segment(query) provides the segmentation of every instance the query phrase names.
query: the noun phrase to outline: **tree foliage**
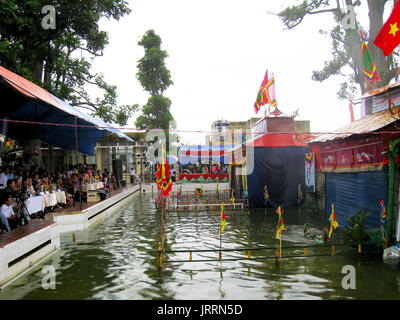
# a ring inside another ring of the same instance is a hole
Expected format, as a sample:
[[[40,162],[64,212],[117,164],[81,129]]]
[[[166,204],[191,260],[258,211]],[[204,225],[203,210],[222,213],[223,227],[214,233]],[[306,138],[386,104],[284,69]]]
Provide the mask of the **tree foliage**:
[[[153,96],[157,96],[162,95],[165,90],[171,85],[173,84],[171,77],[170,72],[165,65],[165,59],[169,56],[165,50],[161,50],[161,38],[152,30],[148,30],[138,43],[139,45],[144,47],[145,53],[143,57],[138,62],[138,69],[137,78],[145,90]]]
[[[169,98],[158,95],[156,96],[151,96],[148,100],[147,104],[142,107],[142,113],[136,120],[136,126],[140,129],[159,129],[157,128],[165,129],[169,129],[169,122],[175,120],[170,112],[171,101]]]
[[[308,15],[323,14],[330,14],[334,20],[335,26],[329,31],[319,31],[332,39],[332,43],[331,52],[332,56],[331,60],[325,62],[323,67],[319,70],[313,71],[312,79],[321,82],[332,76],[339,75],[348,77],[346,81],[340,84],[340,88],[338,94],[339,98],[346,99],[355,93],[358,85],[362,93],[369,89],[364,79],[362,72],[361,41],[360,32],[361,28],[368,41],[368,45],[374,59],[380,79],[377,86],[386,86],[393,78],[397,78],[397,62],[392,53],[387,57],[384,56],[382,51],[374,45],[373,41],[383,25],[383,18],[384,8],[388,0],[367,0],[369,19],[368,29],[363,28],[357,18],[357,12],[361,5],[361,1],[345,0],[346,1],[332,0],[304,0],[298,5],[288,7],[278,14],[284,24],[289,29],[296,28]],[[355,13],[354,20],[354,26],[350,26],[343,23],[350,13],[349,8],[353,8]],[[349,67],[352,72],[347,72]]]
[[[168,87],[173,84],[170,73],[165,64],[165,60],[168,56],[167,52],[161,49],[161,38],[152,30],[148,30],[137,44],[144,47],[144,55],[137,63],[138,71],[136,75],[143,88],[151,95],[147,102],[142,108],[142,114],[137,117],[135,124],[138,129],[161,129],[168,130],[170,124],[174,119],[170,111],[171,101],[169,98],[163,96],[163,94]],[[166,130],[167,146],[170,140],[178,140],[179,138],[175,135],[172,137]]]
[[[43,87],[47,90],[61,99],[68,101],[71,105],[86,108],[106,122],[115,122],[121,125],[125,125],[128,119],[138,107],[137,105],[127,105],[116,107],[117,101],[116,87],[107,83],[103,75],[91,72],[91,62],[95,57],[102,56],[104,50],[108,43],[108,36],[107,32],[100,30],[98,24],[101,18],[118,20],[131,12],[126,1],[120,0],[15,0],[0,0],[0,64]],[[46,5],[52,5],[56,10],[56,29],[44,29],[41,24],[45,16],[41,9]],[[101,89],[104,97],[92,99],[85,89],[88,85]]]

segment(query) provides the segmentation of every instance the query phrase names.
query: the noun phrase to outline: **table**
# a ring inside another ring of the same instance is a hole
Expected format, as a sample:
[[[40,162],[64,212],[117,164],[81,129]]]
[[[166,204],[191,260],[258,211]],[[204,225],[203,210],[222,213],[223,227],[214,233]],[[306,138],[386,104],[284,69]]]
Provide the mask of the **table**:
[[[40,211],[44,211],[44,203],[43,198],[40,194],[39,196],[32,196],[26,200],[25,200],[24,204],[30,216],[31,215]]]
[[[48,194],[44,194],[42,195],[45,208],[46,207],[48,207],[57,205],[57,197],[55,193],[50,193]]]
[[[31,215],[40,211],[44,211],[44,208],[54,206],[58,204],[59,203],[66,204],[66,196],[65,191],[56,191],[56,192],[34,196],[29,197],[24,203],[27,210],[30,215]]]
[[[82,189],[82,192],[86,192],[92,190],[102,189],[104,187],[103,182],[95,182],[93,183],[87,184],[83,184],[81,185]]]
[[[82,192],[86,192],[90,190],[95,190],[95,186],[92,182],[92,184],[82,184],[81,187]]]
[[[99,189],[103,189],[104,187],[103,181],[102,183],[101,181],[96,183],[97,187],[95,188]]]
[[[55,194],[56,194],[57,202],[58,203],[66,204],[66,195],[64,191],[56,191]]]

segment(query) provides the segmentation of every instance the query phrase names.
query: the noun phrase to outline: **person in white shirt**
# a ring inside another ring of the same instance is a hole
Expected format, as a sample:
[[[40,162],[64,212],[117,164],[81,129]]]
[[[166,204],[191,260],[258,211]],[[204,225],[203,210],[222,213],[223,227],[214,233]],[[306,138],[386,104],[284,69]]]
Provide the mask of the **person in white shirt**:
[[[176,180],[175,175],[176,177],[176,173],[175,168],[174,166],[171,166],[171,176],[172,182],[175,182]]]
[[[0,212],[7,218],[8,222],[9,228],[13,229],[17,227],[21,221],[21,214],[17,213],[14,212],[14,209],[18,209],[17,210],[21,207],[22,203],[22,202],[14,206],[13,207],[14,200],[13,196],[9,193],[5,198],[4,203],[0,208]]]
[[[131,168],[130,172],[131,182],[132,183],[134,183],[134,179],[138,179],[136,175],[136,172],[134,168]]]
[[[1,231],[0,232],[3,233],[4,228],[7,232],[11,231],[8,221],[7,217],[0,211],[0,227]]]
[[[34,188],[32,184],[32,178],[28,177],[25,177],[23,181],[23,187],[26,192],[30,195],[33,196],[35,196],[37,193]]]
[[[7,186],[8,177],[9,173],[9,169],[7,167],[5,168],[4,168],[0,174],[0,189],[5,189]]]

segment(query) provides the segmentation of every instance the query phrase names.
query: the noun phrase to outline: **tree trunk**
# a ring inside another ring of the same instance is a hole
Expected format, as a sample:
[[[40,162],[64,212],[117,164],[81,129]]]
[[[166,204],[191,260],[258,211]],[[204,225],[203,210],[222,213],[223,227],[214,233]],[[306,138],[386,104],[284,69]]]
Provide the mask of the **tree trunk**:
[[[21,145],[24,150],[24,152],[32,155],[28,158],[36,165],[40,167],[38,168],[43,168],[43,163],[41,149],[41,140],[37,139],[33,139],[35,140],[26,140],[20,141]],[[43,61],[38,61],[36,65],[34,72],[32,72],[33,80],[38,83],[42,83],[43,69]]]
[[[392,60],[392,56],[385,57],[382,50],[376,46],[373,42],[383,25],[383,16],[385,4],[388,0],[368,0],[369,14],[369,37],[368,46],[372,55],[374,59],[379,77],[381,81],[379,83],[379,87],[385,86],[389,84],[390,80],[394,78],[398,71],[394,69],[390,69]]]
[[[36,165],[40,167],[38,168],[43,168],[43,163],[41,149],[41,140],[37,139],[33,140],[30,140],[20,141],[25,153],[30,154],[31,154],[30,158],[29,159]]]

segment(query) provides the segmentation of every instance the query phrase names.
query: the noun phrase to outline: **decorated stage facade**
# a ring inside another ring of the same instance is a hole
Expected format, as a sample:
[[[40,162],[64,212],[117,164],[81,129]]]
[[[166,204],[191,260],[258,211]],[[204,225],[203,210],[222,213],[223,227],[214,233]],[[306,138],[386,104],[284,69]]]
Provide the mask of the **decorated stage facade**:
[[[294,131],[294,116],[283,115],[277,108],[275,113],[262,119],[255,124],[252,129],[252,139],[246,142],[245,145],[237,148],[232,152],[231,187],[243,195],[248,198],[249,207],[256,208],[265,208],[266,204],[265,199],[265,185],[269,194],[268,206],[276,207],[280,205],[286,207],[298,206],[298,191],[299,186],[304,193],[305,188],[305,155],[309,153],[309,148],[306,142],[311,138],[309,134],[299,133]],[[304,203],[304,198],[301,203]]]

